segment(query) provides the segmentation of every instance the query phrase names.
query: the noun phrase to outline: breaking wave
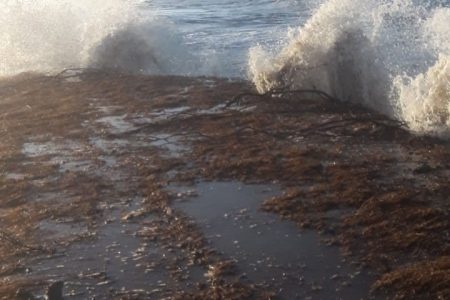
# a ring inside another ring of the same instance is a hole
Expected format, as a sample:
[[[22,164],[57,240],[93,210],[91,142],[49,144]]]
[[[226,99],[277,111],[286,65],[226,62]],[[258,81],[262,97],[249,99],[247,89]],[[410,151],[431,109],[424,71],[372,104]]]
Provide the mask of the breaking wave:
[[[358,102],[405,122],[414,132],[450,137],[450,10],[445,3],[435,4],[409,0],[380,1],[376,0],[330,0],[323,3],[304,25],[289,32],[285,46],[277,52],[257,46],[251,49],[249,55],[249,75],[259,91],[263,92],[274,88],[319,89],[345,101]]]
[[[450,137],[450,2],[446,0],[437,1],[417,0],[336,0],[320,1],[302,0],[305,11],[315,10],[308,19],[298,20],[304,25],[290,30],[279,49],[270,49],[257,46],[249,50],[248,75],[260,92],[281,87],[319,89],[345,101],[358,102],[405,122],[415,132]],[[222,59],[192,46],[196,41],[187,39],[168,18],[157,17],[148,0],[37,0],[33,1],[7,0],[0,2],[0,76],[9,76],[24,72],[34,72],[54,74],[68,68],[91,68],[110,69],[131,73],[189,75],[226,75],[230,57],[240,53],[230,52]],[[252,16],[248,10],[238,20],[223,18],[220,25],[213,25],[215,16],[204,15],[202,25],[220,38],[225,36],[221,30],[230,21],[228,31],[235,26],[254,26],[242,28],[238,36],[242,37],[246,31],[256,40],[260,40],[258,22],[246,22],[241,19]],[[214,48],[218,39],[210,39],[203,33],[198,35],[203,40],[197,45],[203,45],[211,40],[209,47]],[[188,32],[199,29],[192,21]],[[270,11],[265,0],[265,12]],[[239,44],[234,42],[231,52]],[[188,1],[182,5],[189,7]]]
[[[154,16],[138,1],[114,0],[103,1],[93,0],[42,0],[28,1],[11,0],[0,2],[0,51],[1,55],[0,66],[0,76],[8,76],[24,72],[54,73],[69,68],[103,68],[135,73],[157,74],[190,74],[192,70],[198,70],[197,61],[184,49],[183,38],[169,21]]]

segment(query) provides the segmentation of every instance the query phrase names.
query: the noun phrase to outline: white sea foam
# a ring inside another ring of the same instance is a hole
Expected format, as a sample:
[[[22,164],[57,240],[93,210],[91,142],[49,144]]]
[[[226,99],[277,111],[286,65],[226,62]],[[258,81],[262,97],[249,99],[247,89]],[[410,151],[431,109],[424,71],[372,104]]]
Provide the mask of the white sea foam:
[[[403,74],[398,76],[394,80],[394,99],[399,99],[401,115],[414,131],[431,133],[442,136],[450,137],[450,8],[441,8],[433,11],[431,17],[427,19],[424,25],[424,33],[429,43],[430,50],[438,56],[436,62],[424,72],[414,77]]]
[[[193,59],[183,48],[183,40],[169,21],[154,17],[148,10],[140,9],[140,1],[114,0],[103,1],[95,0],[39,0],[29,1],[10,0],[0,2],[0,76],[6,76],[28,71],[47,73],[57,72],[67,68],[109,68],[127,72],[170,74],[189,73],[191,68],[196,70]]]
[[[249,55],[249,75],[261,93],[273,88],[286,87],[298,89],[319,89],[345,101],[358,102],[406,122],[413,131],[429,134],[446,135],[450,134],[450,9],[439,6],[432,9],[423,4],[416,4],[411,0],[380,1],[374,0],[331,0],[322,4],[309,20],[304,25],[289,33],[286,46],[280,51],[274,54],[260,47],[251,48]]]
[[[255,1],[255,5],[236,1],[191,1],[97,0],[6,0],[0,2],[0,76],[9,76],[24,72],[56,73],[68,68],[88,68],[113,69],[129,73],[236,76],[242,68],[242,53],[252,41],[262,43],[267,40],[274,44],[273,38],[281,29],[280,25],[287,17],[286,26],[295,22],[302,25],[283,36],[274,48],[258,46],[249,49],[248,75],[260,92],[277,87],[320,89],[346,101],[358,102],[406,122],[414,132],[450,136],[450,9],[448,0],[325,0]],[[158,17],[158,6],[167,2],[162,17]],[[296,9],[303,10],[297,20],[291,11]],[[271,26],[278,29],[269,34]]]

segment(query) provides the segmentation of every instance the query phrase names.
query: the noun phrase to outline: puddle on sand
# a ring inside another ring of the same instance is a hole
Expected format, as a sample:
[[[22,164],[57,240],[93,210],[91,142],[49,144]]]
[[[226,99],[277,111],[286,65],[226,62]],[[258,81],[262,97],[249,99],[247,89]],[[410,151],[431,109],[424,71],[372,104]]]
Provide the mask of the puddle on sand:
[[[177,115],[187,111],[191,108],[188,106],[181,106],[179,107],[169,108],[158,111],[153,112],[149,114],[147,118],[143,118],[140,120],[146,120],[148,124],[149,123],[154,123],[170,119],[170,118],[177,117]]]
[[[127,140],[123,139],[117,139],[109,140],[93,137],[89,139],[89,143],[93,146],[108,154],[115,152],[116,153],[121,153],[125,151],[127,146],[131,143]]]
[[[88,233],[87,227],[79,224],[80,223],[67,223],[59,222],[51,220],[44,220],[39,223],[39,230],[45,233],[45,238],[53,240],[62,239],[74,236],[80,236]]]
[[[121,107],[123,106],[111,105],[109,106],[96,106],[96,107],[98,111],[99,112],[103,114],[110,114],[115,112],[123,108]],[[90,104],[93,106],[95,106],[95,104],[93,103]]]
[[[127,117],[126,113],[125,115],[119,116],[111,116],[103,117],[99,119],[95,122],[100,123],[101,123],[107,126],[108,127],[110,132],[115,134],[122,133],[136,129],[136,127],[131,123],[125,120],[126,116]]]
[[[178,202],[175,206],[194,218],[200,225],[213,246],[228,257],[235,259],[240,270],[246,274],[247,278],[254,282],[263,282],[278,291],[280,299],[367,299],[371,281],[371,276],[351,267],[339,254],[339,249],[321,244],[319,235],[312,231],[299,231],[296,225],[291,222],[280,220],[276,215],[263,212],[259,210],[262,201],[279,193],[278,188],[265,185],[245,185],[234,182],[213,182],[211,183],[201,183],[196,186],[198,196],[188,201]],[[183,192],[183,188],[177,187],[176,192]]]
[[[81,154],[85,154],[91,152],[92,150],[90,146],[71,140],[64,140],[57,143],[52,141],[41,143],[30,142],[28,143],[24,143],[21,152],[29,158],[36,158],[46,156],[53,156],[45,163],[49,165],[58,166],[61,173],[70,172],[87,172],[94,167],[91,160],[83,159]]]
[[[72,155],[76,153],[82,153],[87,151],[86,146],[78,142],[70,140],[65,140],[60,143],[56,143],[52,141],[41,143],[30,142],[28,143],[24,143],[22,147],[22,154],[32,158],[41,156],[50,155],[56,155],[63,156]]]
[[[85,240],[75,243],[60,255],[38,258],[29,264],[31,272],[29,276],[38,278],[42,277],[49,281],[56,280],[64,281],[64,291],[67,299],[108,299],[126,291],[135,291],[144,296],[149,297],[153,291],[162,287],[167,279],[166,273],[162,272],[158,263],[164,259],[164,252],[153,244],[145,243],[135,234],[141,226],[137,223],[121,222],[121,216],[136,206],[132,203],[112,208],[111,218],[97,228],[90,228],[91,236]],[[82,226],[74,226],[62,223],[50,222],[41,222],[42,233],[52,234],[57,238],[84,233],[87,229]]]
[[[184,152],[188,151],[189,148],[182,143],[179,139],[178,137],[167,134],[162,133],[160,134],[152,135],[151,139],[153,139],[149,144],[149,145],[160,148],[160,149],[165,150],[164,156],[171,156],[176,157],[180,155]]]
[[[6,173],[8,174],[4,175],[6,180],[19,181],[24,180],[27,176],[28,175],[17,173]]]
[[[86,160],[74,160],[73,158],[65,157],[61,158],[59,157],[55,157],[50,160],[51,165],[58,165],[59,167],[59,172],[63,173],[68,172],[82,172],[86,173],[90,170],[94,168],[92,161]]]
[[[27,156],[30,157],[35,157],[54,154],[58,152],[58,148],[57,145],[51,142],[47,142],[49,143],[25,143],[23,144],[22,153]]]

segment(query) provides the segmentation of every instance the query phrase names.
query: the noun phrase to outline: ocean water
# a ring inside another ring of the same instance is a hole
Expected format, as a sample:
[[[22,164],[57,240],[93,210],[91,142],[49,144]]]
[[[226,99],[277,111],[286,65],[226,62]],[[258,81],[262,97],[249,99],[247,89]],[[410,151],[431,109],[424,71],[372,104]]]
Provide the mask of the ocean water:
[[[429,134],[450,137],[450,0],[254,0],[250,1],[224,0],[106,0],[37,0],[33,1],[5,0],[0,3],[0,76],[11,76],[23,72],[56,73],[68,68],[116,69],[122,72],[153,74],[169,74],[193,76],[204,75],[251,79],[258,91],[263,92],[274,88],[319,89],[345,101],[358,102],[407,123],[411,130],[420,134]]]
[[[177,29],[181,32],[190,51],[194,53],[203,61],[205,68],[203,72],[218,76],[239,77],[245,77],[247,73],[248,52],[251,47],[258,45],[263,45],[271,49],[280,48],[285,41],[280,37],[284,36],[290,27],[295,27],[310,16],[312,6],[310,1],[283,0],[279,1],[269,0],[244,1],[234,0],[211,0],[207,1],[197,0],[178,1],[174,0],[147,1],[157,15],[165,17],[175,23]]]

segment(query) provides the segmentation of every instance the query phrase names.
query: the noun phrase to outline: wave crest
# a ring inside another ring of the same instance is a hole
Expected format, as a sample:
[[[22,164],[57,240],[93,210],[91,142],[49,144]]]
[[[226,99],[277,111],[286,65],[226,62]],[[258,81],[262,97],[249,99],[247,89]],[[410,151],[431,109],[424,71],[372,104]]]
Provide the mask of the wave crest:
[[[0,62],[0,76],[9,76],[24,72],[55,73],[68,68],[88,68],[92,67],[113,69],[125,72],[159,73],[187,73],[186,61],[193,61],[185,50],[183,40],[172,25],[167,21],[155,18],[151,13],[140,8],[138,1],[115,0],[102,1],[96,0],[37,0],[35,1],[7,1],[0,4],[0,29],[0,51],[2,58]]]
[[[450,23],[450,9],[443,7],[437,7],[431,10],[407,0],[386,1],[364,0],[356,2],[351,0],[331,0],[324,3],[306,23],[289,35],[287,45],[277,53],[273,54],[259,47],[252,48],[249,53],[249,76],[260,93],[279,87],[298,89],[319,89],[345,101],[358,102],[391,116],[406,122],[416,132],[430,134],[445,135],[450,132],[449,113],[450,70],[448,66],[450,44],[448,24]]]
[[[396,77],[394,81],[395,92],[401,109],[401,115],[408,124],[412,130],[420,133],[424,132],[446,137],[450,137],[450,56],[446,56],[442,55],[436,64],[426,72],[417,76],[414,78],[402,76]]]
[[[108,35],[94,48],[90,54],[88,63],[90,67],[105,69],[111,69],[129,73],[160,74],[189,74],[193,68],[194,58],[180,45],[183,45],[183,39],[176,31],[172,24],[164,20],[160,20],[156,19],[151,22],[136,23],[130,24]]]

